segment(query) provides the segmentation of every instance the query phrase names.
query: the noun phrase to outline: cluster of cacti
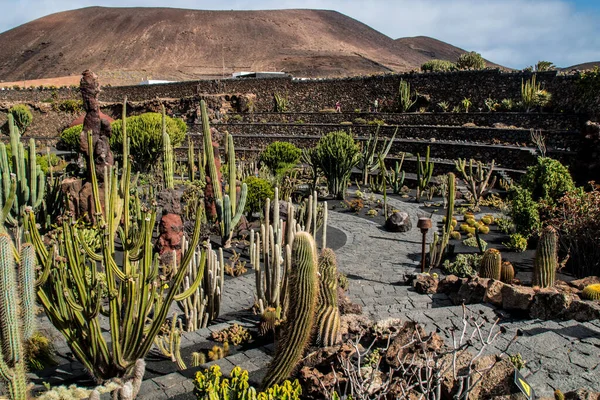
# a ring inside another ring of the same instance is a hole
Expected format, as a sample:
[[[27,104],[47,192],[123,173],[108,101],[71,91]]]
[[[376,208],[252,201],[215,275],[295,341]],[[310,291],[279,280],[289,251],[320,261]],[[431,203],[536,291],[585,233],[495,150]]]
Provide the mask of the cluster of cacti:
[[[277,343],[273,360],[270,364],[266,375],[263,381],[263,387],[267,388],[275,384],[280,383],[289,377],[296,367],[311,337],[318,292],[318,260],[316,244],[311,235],[305,232],[298,232],[294,239],[291,257],[293,265],[289,272],[287,290],[287,303],[286,320],[281,328],[281,337]]]
[[[456,168],[461,174],[473,199],[474,206],[478,208],[481,197],[486,193],[486,191],[494,186],[497,177],[494,177],[490,183],[495,161],[493,159],[488,166],[484,166],[481,161],[470,160],[467,168],[467,163],[466,159],[457,159],[455,163]]]
[[[582,291],[582,298],[589,300],[600,300],[600,283],[595,283],[597,284],[591,284],[586,286]]]
[[[398,98],[399,107],[401,112],[405,112],[409,111],[412,106],[416,103],[416,95],[413,99],[411,92],[410,84],[407,82],[401,79],[399,87]]]
[[[444,224],[441,239],[437,233],[434,234],[434,240],[430,247],[430,267],[439,267],[442,262],[449,240],[456,224],[455,220],[453,217],[454,208],[456,181],[454,173],[448,173],[447,207],[446,214],[444,218]]]
[[[387,183],[391,186],[393,194],[399,194],[403,186],[405,177],[405,173],[402,169],[403,162],[405,157],[404,151],[401,156],[400,162],[396,161],[394,168],[389,170],[387,177]]]
[[[174,313],[170,323],[165,323],[161,329],[161,334],[155,337],[154,342],[161,353],[165,356],[171,358],[172,362],[177,363],[179,370],[184,370],[187,368],[181,356],[180,351],[181,334],[183,331],[182,322],[178,318],[177,313]]]
[[[291,383],[288,379],[280,385],[274,385],[268,388],[263,392],[259,392],[253,387],[248,384],[249,376],[247,371],[242,369],[238,366],[234,367],[229,378],[222,378],[222,374],[218,365],[214,365],[203,372],[199,371],[196,374],[195,381],[196,391],[198,399],[205,400],[221,399],[226,400],[242,399],[247,400],[299,400],[302,392],[298,379]]]
[[[363,185],[369,185],[369,175],[375,171],[378,167],[378,158],[380,157],[385,158],[389,152],[398,129],[397,127],[391,139],[385,139],[380,150],[378,152],[379,132],[379,127],[378,125],[375,135],[370,134],[368,140],[361,145],[361,156],[357,167],[362,171]]]
[[[181,291],[185,293],[189,290],[194,289],[191,294],[183,299],[178,301],[178,305],[185,315],[186,324],[185,329],[189,332],[205,327],[213,320],[218,317],[220,310],[221,296],[223,288],[224,278],[224,264],[223,253],[221,248],[216,253],[211,247],[210,242],[206,246],[202,244],[198,246],[194,251],[190,262],[187,267],[188,270],[181,286]],[[188,241],[184,239],[182,242],[182,252],[188,251]],[[194,288],[191,286],[200,279],[200,284]]]
[[[191,353],[192,359],[191,366],[194,367],[198,367],[201,365],[206,363],[206,355],[202,352],[193,352]]]
[[[18,253],[9,235],[5,233],[0,233],[0,294],[0,328],[2,345],[0,351],[0,377],[6,387],[11,400],[25,400],[27,395],[26,360],[24,356],[24,342],[32,336],[35,322],[35,271],[36,261],[34,247],[30,244],[24,244]],[[16,274],[17,267],[14,254],[19,254],[18,281]]]
[[[226,146],[228,174],[229,181],[227,186],[228,190],[222,199],[217,198],[216,202],[217,208],[217,218],[221,231],[222,244],[225,249],[231,247],[231,241],[234,230],[240,220],[244,210],[246,202],[248,190],[246,183],[243,183],[241,187],[239,203],[236,204],[237,191],[236,184],[237,175],[236,170],[235,151],[233,141],[233,137],[227,134],[227,146]]]
[[[220,342],[227,342],[236,345],[250,341],[253,338],[247,329],[237,324],[233,324],[233,325],[220,331],[216,332],[212,332],[211,336],[213,340]]]
[[[486,250],[481,261],[479,272],[479,276],[483,278],[488,278],[498,280],[500,280],[501,276],[502,264],[501,253],[496,249],[490,249]]]
[[[503,283],[511,284],[513,282],[515,274],[514,268],[512,264],[508,261],[504,261],[501,266],[501,270],[500,279]]]
[[[170,137],[166,129],[166,118],[164,105],[162,105],[162,161],[163,173],[164,185],[166,189],[174,189],[174,172],[173,149],[171,143]]]
[[[535,255],[533,277],[532,282],[533,286],[538,286],[542,288],[553,286],[555,282],[557,267],[558,269],[558,257],[557,250],[558,234],[555,228],[551,226],[548,226],[543,229],[538,242]]]
[[[229,354],[229,344],[228,342],[224,342],[222,347],[217,345],[214,345],[208,352],[208,359],[212,361],[215,361],[221,359],[225,357]]]
[[[280,220],[279,191],[276,187],[273,203],[267,198],[265,202],[265,221],[261,225],[260,232],[251,231],[250,240],[250,262],[255,269],[256,283],[256,302],[261,315],[268,306],[279,310],[283,309],[283,298],[285,293],[286,277],[291,266],[291,248],[296,232],[304,231],[316,235],[319,226],[320,216],[316,192],[311,195],[298,212],[298,219],[294,218],[296,214],[295,208],[289,200],[287,204],[287,221]],[[326,201],[322,207],[322,247],[326,247],[327,221],[328,212]]]
[[[432,176],[434,167],[434,162],[430,161],[430,148],[431,147],[427,146],[425,161],[421,161],[420,153],[417,153],[417,186],[416,201],[419,202],[421,198],[422,193],[428,186]]]
[[[0,142],[0,210],[0,231],[4,230],[5,223],[13,227],[19,227],[23,225],[25,208],[31,208],[35,213],[43,203],[46,182],[44,174],[36,161],[36,149],[34,139],[30,139],[27,150],[21,142],[21,137],[17,128],[14,123],[12,115],[8,114],[8,121],[12,159],[12,167],[9,163],[6,146]]]
[[[98,381],[124,376],[138,359],[144,358],[152,346],[163,325],[173,301],[180,301],[193,294],[201,283],[203,277],[199,274],[186,291],[179,292],[200,239],[200,225],[203,209],[198,210],[189,249],[181,254],[181,260],[171,279],[167,279],[159,273],[159,265],[153,252],[152,236],[156,219],[156,211],[142,211],[135,206],[136,188],[131,186],[131,164],[125,161],[121,178],[114,166],[104,170],[104,202],[102,202],[93,158],[90,163],[92,195],[96,221],[101,232],[102,245],[99,253],[91,250],[78,234],[77,227],[65,222],[55,230],[56,237],[62,239],[52,241],[49,249],[39,233],[33,212],[28,213],[25,222],[28,235],[34,243],[40,264],[48,267],[50,272],[42,275],[37,290],[38,298],[50,320],[65,337],[74,355]],[[104,303],[98,275],[101,265],[106,274],[108,308]],[[105,337],[100,322],[100,315],[108,315],[110,339]],[[115,258],[117,238],[122,249],[119,258]],[[92,136],[88,134],[89,154],[93,153]],[[127,145],[121,158],[128,161]],[[129,142],[125,136],[123,143]]]
[[[340,312],[338,306],[338,296],[337,291],[338,281],[337,263],[335,253],[330,248],[324,248],[319,258],[318,270],[320,275],[319,280],[319,294],[317,306],[316,320],[315,324],[317,332],[316,339],[316,345],[323,347],[332,346],[338,343],[341,339],[340,330]]]
[[[265,336],[272,332],[275,333],[275,329],[279,324],[281,320],[279,317],[281,315],[281,311],[273,307],[268,307],[261,313],[260,318],[259,326],[258,328],[259,332],[259,336]]]

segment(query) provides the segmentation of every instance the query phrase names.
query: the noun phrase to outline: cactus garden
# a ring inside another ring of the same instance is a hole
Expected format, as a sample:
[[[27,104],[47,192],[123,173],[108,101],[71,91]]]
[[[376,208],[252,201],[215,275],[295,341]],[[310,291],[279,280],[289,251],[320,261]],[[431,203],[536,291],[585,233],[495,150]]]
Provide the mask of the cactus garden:
[[[576,162],[574,154],[584,115],[530,105],[512,113],[472,111],[489,103],[465,97],[462,113],[444,113],[423,102],[403,79],[377,112],[307,112],[292,91],[267,93],[203,94],[179,99],[103,101],[97,76],[86,70],[79,89],[83,123],[62,127],[55,137],[36,137],[36,112],[27,114],[32,127],[25,131],[11,113],[0,110],[6,130],[0,145],[0,374],[2,396],[14,400],[39,399],[478,399],[518,395],[513,378],[517,370],[540,397],[599,395],[600,314],[600,188]],[[508,128],[499,121],[509,121],[520,126]]]

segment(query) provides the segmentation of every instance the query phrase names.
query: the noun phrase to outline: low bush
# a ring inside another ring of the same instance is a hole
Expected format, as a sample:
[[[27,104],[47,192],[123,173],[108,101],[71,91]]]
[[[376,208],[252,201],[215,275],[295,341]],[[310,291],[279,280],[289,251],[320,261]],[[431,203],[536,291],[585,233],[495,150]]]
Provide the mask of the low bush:
[[[457,69],[457,67],[455,63],[445,60],[441,60],[436,59],[425,62],[421,67],[422,72],[442,72],[453,71]]]
[[[553,204],[567,192],[575,189],[575,185],[567,167],[563,166],[559,161],[546,157],[538,157],[537,164],[529,167],[526,173],[521,180],[521,186],[529,191],[534,201],[543,200],[549,204]]]
[[[533,235],[536,235],[541,226],[538,205],[537,201],[534,201],[529,190],[515,185],[510,192],[511,204],[511,215],[515,228],[516,233],[519,233],[528,238]]]
[[[14,119],[14,123],[21,133],[23,133],[31,123],[33,119],[33,116],[28,106],[24,104],[17,104],[9,109],[8,113],[12,115]]]
[[[299,162],[302,152],[293,143],[276,141],[268,145],[260,155],[260,162],[266,166],[274,176],[280,177],[295,166]]]
[[[507,248],[516,252],[524,252],[527,248],[528,243],[526,238],[522,235],[518,233],[513,233],[515,234],[510,234],[508,242],[503,242],[503,245],[507,247]]]
[[[270,183],[266,179],[250,176],[243,181],[247,184],[247,191],[248,189],[245,211],[247,213],[251,213],[261,212],[264,207],[264,203],[267,198],[274,199],[274,190]]]
[[[455,66],[459,69],[464,70],[480,70],[486,68],[486,63],[482,56],[478,53],[473,51],[469,52],[460,55]]]
[[[458,254],[455,261],[453,262],[446,260],[443,265],[444,272],[447,274],[451,274],[463,278],[471,277],[476,275],[483,255],[477,254]]]

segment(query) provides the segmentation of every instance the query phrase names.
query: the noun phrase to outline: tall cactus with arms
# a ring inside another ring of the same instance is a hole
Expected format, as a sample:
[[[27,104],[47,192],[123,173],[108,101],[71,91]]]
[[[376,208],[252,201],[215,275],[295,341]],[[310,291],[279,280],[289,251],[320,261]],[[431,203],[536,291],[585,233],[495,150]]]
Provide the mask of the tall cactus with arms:
[[[2,345],[0,352],[0,377],[6,385],[10,400],[25,400],[27,396],[26,368],[23,347],[23,342],[32,336],[35,318],[34,314],[35,304],[35,252],[31,244],[23,244],[19,257],[19,284],[14,273],[16,268],[15,257],[16,250],[9,235],[3,232],[0,236],[0,329]]]

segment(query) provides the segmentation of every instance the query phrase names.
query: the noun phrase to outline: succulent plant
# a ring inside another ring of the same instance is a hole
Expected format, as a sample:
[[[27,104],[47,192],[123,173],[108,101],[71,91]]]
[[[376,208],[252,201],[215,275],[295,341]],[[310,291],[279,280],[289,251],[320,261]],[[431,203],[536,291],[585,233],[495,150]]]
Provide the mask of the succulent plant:
[[[508,261],[503,261],[501,267],[501,271],[500,280],[504,283],[510,284],[513,282],[515,274],[513,265]]]
[[[323,249],[319,259],[319,270],[320,276],[319,299],[317,304],[316,323],[317,330],[316,345],[326,347],[336,345],[341,340],[340,329],[340,312],[338,307],[337,288],[337,277],[338,279],[337,264],[335,254],[330,248]]]
[[[240,325],[234,323],[233,325],[228,328],[222,330],[211,334],[213,340],[220,342],[227,342],[236,345],[247,342],[252,338],[248,330]]]
[[[456,231],[452,231],[450,235],[452,239],[457,240],[461,240],[461,236],[460,232]]]
[[[483,278],[488,278],[498,280],[500,280],[501,276],[501,267],[502,263],[500,251],[492,248],[485,251],[485,252],[481,261],[479,272],[479,276]]]
[[[553,286],[555,281],[556,273],[558,266],[558,260],[557,249],[558,235],[556,229],[551,226],[547,226],[542,230],[536,250],[534,262],[534,272],[532,282],[533,286],[538,286],[543,288]]]
[[[600,300],[600,283],[595,283],[597,284],[591,284],[585,287],[582,292],[582,297],[587,300]]]

